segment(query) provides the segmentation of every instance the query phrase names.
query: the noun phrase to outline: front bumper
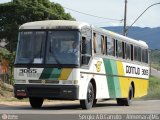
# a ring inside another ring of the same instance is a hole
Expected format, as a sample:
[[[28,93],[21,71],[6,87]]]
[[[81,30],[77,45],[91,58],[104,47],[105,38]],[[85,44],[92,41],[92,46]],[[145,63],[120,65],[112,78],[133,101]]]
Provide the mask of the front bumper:
[[[15,84],[14,87],[14,93],[15,97],[19,99],[31,97],[36,97],[50,99],[68,100],[76,100],[78,99],[79,91],[79,86],[77,85],[45,85],[33,84],[35,85],[31,84]]]

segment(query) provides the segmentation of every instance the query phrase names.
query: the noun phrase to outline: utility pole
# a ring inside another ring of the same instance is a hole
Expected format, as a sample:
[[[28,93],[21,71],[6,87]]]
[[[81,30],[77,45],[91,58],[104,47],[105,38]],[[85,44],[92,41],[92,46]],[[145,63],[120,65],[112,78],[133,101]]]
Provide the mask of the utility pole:
[[[136,20],[135,18],[135,20],[130,26],[126,28],[126,26],[124,27],[125,29],[124,30],[126,34],[128,31],[138,20],[147,10],[153,6],[158,5],[160,4],[160,2],[156,3],[155,3],[146,8],[138,17]],[[124,24],[126,22],[124,19]]]
[[[127,35],[126,30],[126,23],[127,11],[127,0],[125,0],[125,4],[124,13],[124,24],[123,35],[126,36]]]

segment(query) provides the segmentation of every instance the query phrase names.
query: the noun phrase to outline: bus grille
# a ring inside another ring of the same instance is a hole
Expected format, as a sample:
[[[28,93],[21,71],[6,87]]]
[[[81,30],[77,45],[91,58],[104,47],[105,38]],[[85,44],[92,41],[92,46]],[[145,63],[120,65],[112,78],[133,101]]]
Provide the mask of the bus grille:
[[[37,88],[33,87],[35,88],[30,87],[28,88],[27,88],[29,96],[36,96],[34,97],[38,96],[49,97],[57,96],[60,95],[60,89],[58,88]]]
[[[57,80],[45,80],[45,83],[58,84],[59,84],[59,81]],[[44,83],[44,80],[29,80],[29,83]]]

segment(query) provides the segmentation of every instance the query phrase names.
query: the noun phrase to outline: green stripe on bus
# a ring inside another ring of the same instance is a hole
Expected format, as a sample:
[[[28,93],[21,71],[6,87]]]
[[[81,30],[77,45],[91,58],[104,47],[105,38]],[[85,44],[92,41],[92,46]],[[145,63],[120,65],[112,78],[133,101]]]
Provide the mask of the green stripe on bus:
[[[119,78],[118,77],[114,77],[111,75],[118,75],[116,62],[114,60],[104,59],[103,58],[106,74],[107,74],[106,78],[107,77],[108,88],[109,90],[109,94],[111,98],[116,98],[120,97],[120,89]]]
[[[57,68],[54,68],[49,78],[51,80],[58,80],[59,77],[61,73],[61,69]]]
[[[116,93],[116,98],[120,98],[121,96],[120,85],[119,78],[118,77],[114,77],[115,92],[116,92],[115,95]]]
[[[106,78],[107,77],[108,88],[109,92],[109,96],[112,98],[116,97],[115,96],[114,84],[113,77],[112,76],[108,76],[107,74]],[[112,75],[112,67],[110,61],[111,60],[105,59],[104,60],[103,59],[106,73]]]
[[[41,79],[47,79],[54,80],[58,80],[59,77],[61,73],[61,69],[55,68],[44,68],[44,70],[43,70],[41,75],[40,78]]]
[[[120,86],[119,77],[116,77],[114,76],[113,79],[114,83],[115,95],[116,98],[120,97]],[[118,76],[118,71],[117,65],[115,60],[110,60],[110,61],[112,68],[112,75],[113,75],[117,75]]]
[[[44,68],[44,70],[43,70],[41,75],[39,79],[46,79],[50,78],[50,76],[53,70],[53,68]]]

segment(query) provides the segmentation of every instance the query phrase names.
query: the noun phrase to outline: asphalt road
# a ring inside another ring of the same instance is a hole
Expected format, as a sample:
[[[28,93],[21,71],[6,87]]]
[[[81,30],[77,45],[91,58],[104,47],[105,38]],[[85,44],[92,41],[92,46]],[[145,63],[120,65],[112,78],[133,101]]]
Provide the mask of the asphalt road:
[[[151,68],[151,75],[156,77],[159,78],[160,78],[160,71],[155,70],[157,69]]]
[[[93,108],[89,110],[83,110],[81,109],[78,101],[62,101],[44,102],[42,108],[38,109],[32,109],[29,104],[28,102],[0,102],[0,113],[2,116],[0,116],[0,118],[1,120],[3,115],[4,118],[6,115],[10,115],[7,117],[11,117],[15,119],[18,117],[18,119],[30,120],[32,119],[36,120],[37,119],[39,120],[44,119],[49,120],[50,118],[54,118],[57,120],[63,120],[63,119],[67,120],[78,119],[78,120],[83,119],[88,119],[86,118],[88,117],[83,115],[92,114],[160,114],[160,100],[156,100],[138,101],[134,101],[132,105],[128,107],[129,106],[118,106],[115,101],[111,100],[113,101],[108,101],[98,102],[98,104]],[[159,118],[160,120],[160,115]]]

